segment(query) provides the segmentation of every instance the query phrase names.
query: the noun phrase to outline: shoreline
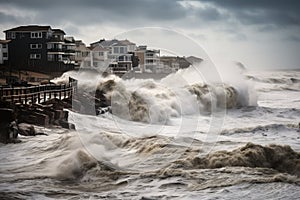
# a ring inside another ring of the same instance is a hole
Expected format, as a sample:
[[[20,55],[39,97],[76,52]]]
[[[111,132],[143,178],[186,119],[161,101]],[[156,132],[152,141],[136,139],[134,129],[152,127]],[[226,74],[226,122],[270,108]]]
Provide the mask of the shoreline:
[[[14,104],[10,102],[0,101],[0,114],[1,118],[0,129],[0,142],[5,144],[10,143],[17,143],[21,142],[18,138],[18,134],[25,136],[45,135],[44,133],[40,133],[35,130],[34,126],[48,127],[59,126],[66,129],[75,129],[75,125],[68,122],[68,111],[64,109],[72,109],[72,100],[69,98],[61,100],[57,99],[51,99],[47,101],[40,104],[34,104],[30,105],[24,104]]]

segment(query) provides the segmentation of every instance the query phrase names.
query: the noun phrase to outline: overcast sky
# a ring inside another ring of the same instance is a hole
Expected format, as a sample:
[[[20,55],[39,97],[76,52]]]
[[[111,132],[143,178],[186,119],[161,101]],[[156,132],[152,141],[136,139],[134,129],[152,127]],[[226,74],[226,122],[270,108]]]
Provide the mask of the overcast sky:
[[[212,60],[219,60],[240,61],[249,68],[293,68],[300,69],[300,1],[296,0],[212,0],[190,1],[158,0],[139,0],[121,1],[111,0],[107,1],[97,0],[53,0],[49,1],[33,0],[0,0],[0,27],[1,31],[17,26],[30,24],[49,25],[53,28],[60,28],[77,39],[81,39],[88,44],[103,38],[109,39],[125,37],[139,44],[143,43],[155,47],[160,47],[179,55],[201,55],[200,51],[204,50]],[[192,47],[184,39],[198,43],[200,48]],[[156,28],[154,32],[152,28],[141,28],[144,27],[161,27],[160,31]],[[169,44],[152,43],[151,41],[161,41]],[[181,48],[180,52],[175,48],[179,46]],[[4,38],[3,32],[0,38]]]

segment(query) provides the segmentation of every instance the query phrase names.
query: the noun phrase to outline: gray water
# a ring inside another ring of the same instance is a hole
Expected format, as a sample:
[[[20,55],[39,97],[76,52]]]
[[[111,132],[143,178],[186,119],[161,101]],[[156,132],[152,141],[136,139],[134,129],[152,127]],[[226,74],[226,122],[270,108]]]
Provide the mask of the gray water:
[[[178,115],[171,110],[167,120],[162,123],[154,119],[166,119],[165,117],[156,117],[162,106],[168,107],[170,103],[174,108],[174,102],[161,101],[159,105],[155,104],[148,106],[157,112],[148,115],[154,123],[148,123],[128,120],[125,115],[113,115],[109,113],[98,116],[91,116],[70,112],[70,121],[76,124],[77,131],[70,131],[57,128],[50,128],[36,127],[40,131],[49,134],[32,137],[20,137],[22,144],[0,144],[0,199],[7,199],[242,199],[300,199],[300,154],[300,132],[298,127],[300,112],[300,71],[269,71],[267,72],[247,72],[247,77],[253,79],[253,85],[257,99],[257,105],[245,105],[228,109],[222,120],[212,123],[211,114],[199,115],[191,112]],[[207,134],[211,126],[221,126],[219,132],[212,136]],[[140,94],[156,94],[162,88],[156,87],[157,91],[152,88],[150,92],[142,88]],[[128,87],[141,83],[141,81],[128,82]],[[192,99],[186,106],[193,104]],[[147,104],[151,103],[150,99]]]

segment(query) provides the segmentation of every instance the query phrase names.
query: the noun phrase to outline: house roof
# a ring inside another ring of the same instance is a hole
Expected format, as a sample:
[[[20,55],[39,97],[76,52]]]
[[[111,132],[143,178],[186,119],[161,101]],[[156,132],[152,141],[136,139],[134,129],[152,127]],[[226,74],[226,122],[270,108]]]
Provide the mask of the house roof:
[[[126,45],[137,45],[135,43],[128,41],[130,40],[124,39],[126,40],[121,40],[120,42]]]
[[[100,45],[105,46],[103,47],[108,47],[112,45],[114,43],[118,41],[116,39],[110,40],[109,40],[102,39],[98,41],[90,44],[91,46]]]
[[[47,31],[52,28],[49,26],[44,26],[34,25],[30,25],[28,26],[21,26],[6,30],[4,32],[12,31],[21,32],[39,31]]]
[[[75,45],[75,41],[74,37],[70,36],[69,37],[65,37],[64,40],[65,43],[74,43]]]
[[[116,40],[118,39],[107,40],[101,39],[100,41],[96,42],[95,42],[91,44],[92,46],[98,44],[102,45],[104,47],[116,46],[120,46],[135,45],[135,43],[133,43],[126,39],[127,40]]]
[[[12,40],[1,40],[0,38],[0,44],[6,44],[10,42]]]
[[[75,50],[80,51],[89,51],[91,50],[87,47],[86,46],[81,40],[79,40],[75,41],[75,43],[76,45]]]
[[[80,46],[76,46],[75,50],[85,52],[85,51],[89,51],[91,50],[87,47],[83,45],[78,45]]]
[[[65,32],[63,30],[59,29],[52,29],[53,32],[58,34],[62,34],[65,35]]]
[[[97,46],[93,48],[94,47],[90,47],[91,50],[94,51],[109,51],[109,49],[100,45]]]
[[[119,41],[117,40],[116,42],[111,45],[112,46],[127,46],[127,44],[122,42],[123,41]]]
[[[107,40],[101,41],[98,43],[105,47],[113,46],[114,45],[118,43],[119,43],[119,41],[115,39],[111,40]]]

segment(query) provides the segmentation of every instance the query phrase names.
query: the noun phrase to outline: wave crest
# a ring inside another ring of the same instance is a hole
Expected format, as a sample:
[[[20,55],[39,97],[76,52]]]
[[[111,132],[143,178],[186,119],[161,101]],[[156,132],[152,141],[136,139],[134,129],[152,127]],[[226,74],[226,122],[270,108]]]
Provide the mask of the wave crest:
[[[240,148],[236,149],[232,151],[220,151],[209,154],[204,157],[193,157],[188,159],[189,162],[184,162],[184,165],[194,168],[206,169],[209,168],[236,167],[264,168],[271,168],[276,170],[282,172],[288,173],[300,177],[300,153],[294,151],[290,146],[286,145],[282,146],[273,144],[268,146],[263,146],[251,143],[249,143],[244,146]]]

